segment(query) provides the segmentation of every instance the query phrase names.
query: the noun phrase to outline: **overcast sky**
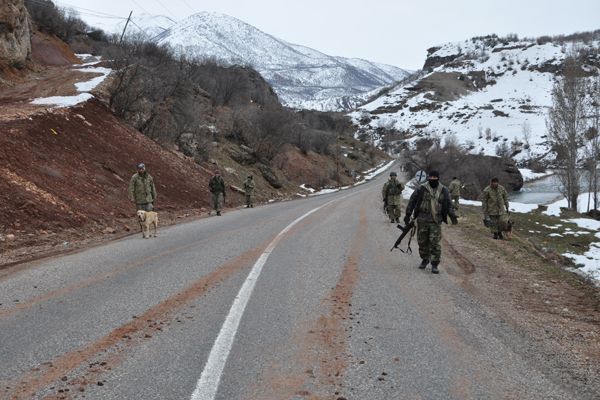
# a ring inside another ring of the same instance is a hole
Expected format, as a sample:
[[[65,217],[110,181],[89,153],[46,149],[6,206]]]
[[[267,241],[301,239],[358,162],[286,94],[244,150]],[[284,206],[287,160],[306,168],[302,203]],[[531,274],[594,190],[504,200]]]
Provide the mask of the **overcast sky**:
[[[162,14],[179,20],[199,11],[212,11],[224,13],[240,19],[276,37],[290,42],[307,46],[331,55],[362,58],[410,69],[420,69],[425,59],[427,48],[449,41],[460,41],[471,37],[493,33],[499,34],[516,33],[520,36],[540,36],[600,29],[600,0],[430,0],[426,1],[384,0],[304,0],[300,1],[266,0],[58,0],[54,2],[62,7],[75,6],[82,13],[96,12],[125,17],[132,9],[135,14],[139,13]]]

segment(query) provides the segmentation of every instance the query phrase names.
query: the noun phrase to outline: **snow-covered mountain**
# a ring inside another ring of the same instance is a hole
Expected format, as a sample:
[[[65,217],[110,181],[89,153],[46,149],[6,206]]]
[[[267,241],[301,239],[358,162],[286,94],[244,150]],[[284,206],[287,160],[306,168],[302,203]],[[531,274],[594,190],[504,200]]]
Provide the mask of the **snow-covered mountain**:
[[[492,35],[430,48],[422,77],[414,82],[398,86],[351,114],[354,121],[359,127],[360,134],[377,142],[388,142],[392,136],[384,137],[391,132],[397,138],[402,138],[414,143],[420,139],[435,136],[450,137],[467,146],[471,152],[495,155],[498,147],[505,143],[511,151],[522,151],[514,157],[518,160],[548,154],[549,148],[546,138],[546,117],[548,108],[551,104],[551,90],[556,79],[561,73],[564,59],[574,47],[586,53],[583,69],[590,77],[600,72],[600,31],[583,41],[575,36],[571,38],[520,40],[514,37],[502,38]],[[528,146],[524,138],[529,135]]]
[[[223,14],[203,12],[191,16],[173,26],[158,37],[159,43],[171,45],[177,51],[192,57],[203,58],[215,58],[229,64],[238,64],[251,65],[271,84],[284,104],[292,107],[325,110],[348,110],[362,103],[377,89],[401,80],[408,75],[407,71],[393,66],[375,63],[360,59],[329,56],[313,49],[280,40],[240,20]]]

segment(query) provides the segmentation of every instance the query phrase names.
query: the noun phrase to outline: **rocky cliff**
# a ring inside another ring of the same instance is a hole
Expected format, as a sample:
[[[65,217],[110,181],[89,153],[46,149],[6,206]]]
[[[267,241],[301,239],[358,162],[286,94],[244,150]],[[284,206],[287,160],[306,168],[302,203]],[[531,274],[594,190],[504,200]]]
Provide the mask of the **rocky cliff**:
[[[31,55],[31,26],[30,19],[23,0],[3,0],[0,4],[0,62],[14,66],[22,65]]]

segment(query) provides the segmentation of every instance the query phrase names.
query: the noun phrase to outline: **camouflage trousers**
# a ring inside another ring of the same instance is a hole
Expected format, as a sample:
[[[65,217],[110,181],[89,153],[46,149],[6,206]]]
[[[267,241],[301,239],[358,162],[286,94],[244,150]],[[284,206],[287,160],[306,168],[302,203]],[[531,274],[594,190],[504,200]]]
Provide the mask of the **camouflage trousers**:
[[[439,264],[441,257],[441,225],[433,222],[427,222],[417,221],[417,238],[419,249],[420,258],[430,260],[432,264]]]
[[[390,219],[393,220],[394,220],[401,217],[401,206],[399,205],[389,205],[388,203],[387,208],[387,213]]]
[[[211,193],[212,197],[212,202],[213,208],[216,212],[220,212],[222,210],[223,202],[223,195],[222,191],[217,193]]]
[[[253,195],[251,194],[246,194],[245,197],[246,201],[246,205],[249,206],[253,206]]]
[[[153,211],[154,208],[153,203],[137,203],[136,206],[136,211],[142,210],[145,211]]]
[[[507,221],[508,221],[508,216],[505,214],[501,215],[489,215],[491,224],[490,226],[490,230],[492,234],[496,234],[501,232],[505,229]]]

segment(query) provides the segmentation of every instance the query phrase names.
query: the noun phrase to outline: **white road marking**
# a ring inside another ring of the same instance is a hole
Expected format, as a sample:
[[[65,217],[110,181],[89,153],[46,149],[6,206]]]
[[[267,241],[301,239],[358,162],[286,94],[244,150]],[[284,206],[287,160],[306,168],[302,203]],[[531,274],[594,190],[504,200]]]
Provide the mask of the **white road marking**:
[[[269,244],[253,266],[246,280],[238,293],[210,352],[207,362],[200,378],[197,383],[196,388],[191,397],[191,400],[213,400],[216,396],[222,374],[236,335],[238,327],[246,307],[262,269],[269,256],[283,236],[294,226],[303,219],[333,202],[349,196],[349,194],[341,198],[330,201],[308,212],[295,220],[280,232]]]

